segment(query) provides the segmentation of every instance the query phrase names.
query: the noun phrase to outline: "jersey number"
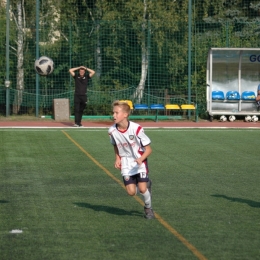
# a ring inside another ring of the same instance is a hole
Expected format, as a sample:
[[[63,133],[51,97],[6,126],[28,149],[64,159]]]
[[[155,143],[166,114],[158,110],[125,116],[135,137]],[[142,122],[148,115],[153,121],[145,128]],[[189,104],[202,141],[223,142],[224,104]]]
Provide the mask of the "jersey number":
[[[141,179],[142,178],[146,178],[146,174],[147,173],[143,172],[141,173],[140,174]]]

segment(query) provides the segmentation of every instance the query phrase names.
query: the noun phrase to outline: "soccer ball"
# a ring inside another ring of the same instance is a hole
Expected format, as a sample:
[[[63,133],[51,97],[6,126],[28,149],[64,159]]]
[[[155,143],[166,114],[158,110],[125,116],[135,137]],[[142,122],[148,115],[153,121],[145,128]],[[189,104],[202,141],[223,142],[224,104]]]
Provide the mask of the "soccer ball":
[[[224,115],[223,114],[220,118],[220,121],[224,122],[227,121],[227,117]]]
[[[251,122],[257,122],[258,121],[258,117],[255,115],[253,115],[251,120],[253,121]]]
[[[248,116],[245,116],[245,120],[246,122],[250,122],[252,119],[250,115],[246,115]]]
[[[52,73],[54,68],[54,64],[52,59],[46,56],[43,56],[36,60],[34,66],[37,73],[42,76],[46,76]]]
[[[236,117],[234,115],[230,115],[232,116],[229,116],[229,121],[231,121],[232,122],[236,120]]]

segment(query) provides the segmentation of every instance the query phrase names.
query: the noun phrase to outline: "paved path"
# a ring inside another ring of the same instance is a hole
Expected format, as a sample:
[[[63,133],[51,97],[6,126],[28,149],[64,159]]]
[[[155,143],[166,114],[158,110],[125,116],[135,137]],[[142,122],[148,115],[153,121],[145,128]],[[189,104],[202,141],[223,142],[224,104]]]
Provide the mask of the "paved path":
[[[210,122],[205,120],[205,121],[194,122],[192,121],[161,121],[157,122],[149,121],[135,121],[145,128],[256,128],[256,129],[260,128],[260,122],[245,122],[241,121],[229,122],[222,122],[216,121]],[[59,122],[54,120],[40,120],[35,121],[16,121],[0,120],[0,128],[72,128],[79,129],[74,127],[72,121]],[[107,128],[114,123],[111,121],[83,121],[82,123],[85,128]]]

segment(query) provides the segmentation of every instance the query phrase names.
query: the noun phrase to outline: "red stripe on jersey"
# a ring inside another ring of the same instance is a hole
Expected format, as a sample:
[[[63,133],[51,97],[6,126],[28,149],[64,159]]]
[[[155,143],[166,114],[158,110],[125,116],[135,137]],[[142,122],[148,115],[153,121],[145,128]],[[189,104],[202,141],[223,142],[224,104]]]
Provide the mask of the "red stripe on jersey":
[[[138,136],[138,135],[142,128],[143,127],[139,126],[136,131],[136,135]]]

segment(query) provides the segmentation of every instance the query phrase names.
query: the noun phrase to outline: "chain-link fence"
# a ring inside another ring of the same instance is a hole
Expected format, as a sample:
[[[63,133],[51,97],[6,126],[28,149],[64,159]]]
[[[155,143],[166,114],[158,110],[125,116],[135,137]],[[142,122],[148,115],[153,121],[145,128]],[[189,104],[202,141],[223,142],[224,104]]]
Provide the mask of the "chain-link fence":
[[[135,21],[87,21],[83,20],[63,21],[54,30],[40,23],[39,33],[40,37],[39,46],[40,56],[45,55],[51,57],[55,64],[54,72],[46,77],[39,77],[39,88],[37,93],[34,65],[36,49],[35,28],[27,28],[23,32],[22,54],[17,56],[17,31],[13,20],[11,22],[9,71],[11,84],[10,86],[9,105],[10,114],[27,114],[34,115],[38,104],[39,115],[52,115],[52,100],[58,98],[69,98],[71,107],[73,112],[73,99],[74,81],[68,72],[69,68],[83,65],[96,71],[95,76],[90,80],[88,88],[88,105],[84,114],[91,115],[109,115],[111,108],[111,103],[116,99],[130,99],[135,103],[173,103],[180,104],[192,102],[198,104],[200,116],[203,116],[206,109],[206,65],[208,50],[212,47],[247,47],[254,48],[259,47],[259,33],[260,23],[256,20],[250,22],[240,21],[209,21],[205,20],[198,22],[193,19],[191,35],[189,35],[189,23],[177,23],[167,28],[148,19],[146,24]],[[3,80],[0,86],[0,114],[5,115],[6,111],[6,91]],[[2,79],[4,79],[6,70],[4,57],[0,63]],[[0,48],[1,56],[5,57],[6,52],[5,48]],[[189,40],[191,40],[191,56],[189,60]],[[5,23],[3,19],[0,23],[5,27]],[[192,74],[187,71],[190,65]]]

